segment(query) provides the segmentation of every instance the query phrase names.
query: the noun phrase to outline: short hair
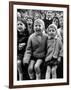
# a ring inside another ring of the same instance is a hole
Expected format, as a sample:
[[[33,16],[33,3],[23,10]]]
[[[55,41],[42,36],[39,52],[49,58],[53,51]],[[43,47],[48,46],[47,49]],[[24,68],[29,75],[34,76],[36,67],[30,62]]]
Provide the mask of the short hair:
[[[54,18],[53,16],[52,23],[54,19],[57,19],[58,21],[58,27],[56,28],[59,28],[60,27],[59,18],[55,16]]]
[[[34,22],[34,24],[39,22],[40,23],[42,24],[44,29],[45,29],[45,25],[43,20],[41,19],[36,19]]]

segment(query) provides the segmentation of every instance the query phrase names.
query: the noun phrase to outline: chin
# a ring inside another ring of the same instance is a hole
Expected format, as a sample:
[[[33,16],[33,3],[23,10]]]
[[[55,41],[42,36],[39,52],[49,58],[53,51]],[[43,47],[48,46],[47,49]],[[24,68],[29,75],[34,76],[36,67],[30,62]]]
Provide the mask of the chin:
[[[49,38],[54,39],[56,37],[51,37]]]
[[[41,35],[41,33],[36,33],[37,35]]]

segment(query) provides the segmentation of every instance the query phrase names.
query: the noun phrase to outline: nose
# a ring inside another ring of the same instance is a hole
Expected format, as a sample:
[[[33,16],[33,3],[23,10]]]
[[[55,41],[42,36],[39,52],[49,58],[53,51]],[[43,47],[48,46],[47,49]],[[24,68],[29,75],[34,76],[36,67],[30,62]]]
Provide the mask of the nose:
[[[37,26],[37,29],[39,29],[39,26]]]
[[[17,26],[22,26],[20,24]]]
[[[53,34],[52,30],[51,32],[51,36]]]

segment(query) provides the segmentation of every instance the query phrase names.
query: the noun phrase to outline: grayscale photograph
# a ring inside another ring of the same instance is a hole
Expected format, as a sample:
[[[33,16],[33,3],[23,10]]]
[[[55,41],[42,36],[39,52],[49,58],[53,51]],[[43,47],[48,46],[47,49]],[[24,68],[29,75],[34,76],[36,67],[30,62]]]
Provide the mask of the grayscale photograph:
[[[63,11],[46,10],[41,10],[25,9],[17,9],[17,80],[35,80],[46,79],[63,78],[63,28]]]

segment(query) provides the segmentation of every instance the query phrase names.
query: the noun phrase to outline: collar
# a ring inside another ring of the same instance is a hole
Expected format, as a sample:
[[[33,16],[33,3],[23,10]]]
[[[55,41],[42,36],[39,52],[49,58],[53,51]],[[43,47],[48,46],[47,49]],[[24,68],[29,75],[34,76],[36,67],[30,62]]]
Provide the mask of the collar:
[[[43,33],[39,35],[35,33],[36,38],[37,36],[41,36],[42,38],[43,34]]]
[[[52,38],[55,39],[57,39],[57,35],[56,34],[55,38]],[[52,39],[50,36],[48,36],[48,39]]]

